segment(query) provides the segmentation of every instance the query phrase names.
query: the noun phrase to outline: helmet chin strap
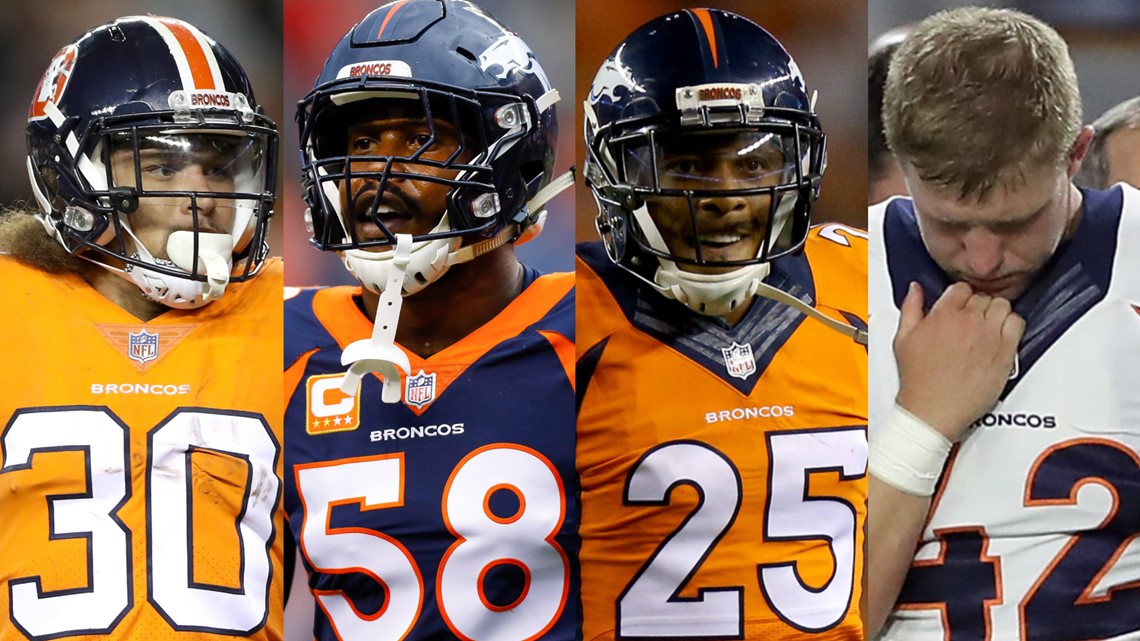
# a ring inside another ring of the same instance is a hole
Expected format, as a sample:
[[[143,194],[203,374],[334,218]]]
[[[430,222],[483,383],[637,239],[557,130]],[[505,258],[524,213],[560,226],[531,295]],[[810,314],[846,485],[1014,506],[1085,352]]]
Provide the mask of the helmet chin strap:
[[[403,298],[402,292],[404,277],[410,263],[413,243],[411,234],[396,234],[397,243],[387,271],[387,281],[380,296],[371,338],[356,341],[347,346],[342,354],[341,364],[349,367],[340,388],[347,395],[354,396],[358,390],[363,375],[373,370],[383,379],[382,402],[395,403],[401,400],[401,385],[400,370],[409,375],[411,367],[408,355],[395,344],[395,335]]]
[[[405,296],[415,294],[443,276],[451,266],[468,262],[513,241],[518,246],[540,235],[546,219],[545,205],[555,196],[574,184],[575,175],[572,168],[537,192],[526,206],[526,211],[536,213],[529,216],[531,223],[520,233],[518,223],[508,224],[494,236],[469,245],[463,245],[460,237],[447,238],[416,242],[411,246],[409,264],[403,271],[403,279],[400,285]],[[392,283],[391,273],[394,251],[372,252],[352,248],[342,253],[342,262],[364,287],[377,294],[382,294]],[[445,213],[430,233],[442,232],[451,229],[448,217]],[[347,237],[347,223],[340,219]]]
[[[666,297],[674,299],[700,314],[719,317],[727,315],[748,301],[756,292],[760,283],[770,271],[769,263],[758,263],[715,274],[702,274],[683,270],[673,261],[658,256],[659,265],[654,277],[654,286]],[[669,253],[667,244],[648,212],[648,205],[644,203],[633,213],[650,247],[664,253]],[[778,237],[784,217],[781,211],[777,211],[776,227],[773,231],[772,238]],[[763,247],[757,252],[757,258],[763,251]]]
[[[705,274],[683,271],[672,261],[658,257],[660,265],[655,274],[654,282],[646,281],[664,296],[677,300],[696,312],[711,316],[725,316],[753,296],[762,296],[790,306],[862,345],[868,345],[868,332],[830,317],[804,301],[764,282],[770,271],[770,263],[748,265],[721,274]],[[667,252],[667,246],[648,213],[644,204],[633,213],[652,248]],[[777,222],[772,234],[773,239],[778,238],[787,219],[785,213],[791,209],[782,203],[777,212]]]
[[[850,338],[860,345],[868,346],[868,334],[867,330],[860,329],[849,324],[827,316],[798,298],[768,284],[760,282],[756,294],[791,306],[807,316],[819,321],[828,327]]]
[[[373,253],[351,250],[345,252],[344,260],[350,271],[370,290],[380,295],[376,313],[372,337],[353,342],[342,352],[341,364],[349,367],[340,388],[346,395],[355,395],[365,374],[374,371],[382,378],[382,402],[397,403],[402,399],[401,371],[410,375],[411,365],[407,354],[394,342],[404,295],[416,293],[442,276],[450,266],[470,261],[519,238],[518,224],[511,223],[493,237],[468,246],[456,247],[462,241],[458,238],[415,243],[410,234],[396,234],[396,245],[393,251]],[[571,170],[540,191],[528,203],[529,211],[538,211],[531,228],[523,232],[526,241],[539,235],[547,213],[540,210],[552,197],[573,184],[574,175]],[[429,258],[424,266],[412,255],[425,249],[423,255]],[[433,231],[447,230],[448,226],[446,214]],[[409,268],[418,272],[425,282],[408,278]],[[409,281],[416,283],[409,289]]]

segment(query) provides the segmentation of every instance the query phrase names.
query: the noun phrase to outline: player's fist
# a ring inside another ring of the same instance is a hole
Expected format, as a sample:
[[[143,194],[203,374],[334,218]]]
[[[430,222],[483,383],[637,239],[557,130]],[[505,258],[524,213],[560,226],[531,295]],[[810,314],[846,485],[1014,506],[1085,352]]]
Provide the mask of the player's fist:
[[[947,288],[925,317],[923,311],[923,291],[917,283],[912,283],[902,304],[899,326],[893,343],[900,379],[897,403],[954,442],[958,441],[969,426],[995,405],[1012,369],[1017,347],[1024,330],[1024,321],[1012,311],[1010,302],[1003,298],[974,293],[966,283],[956,283]]]

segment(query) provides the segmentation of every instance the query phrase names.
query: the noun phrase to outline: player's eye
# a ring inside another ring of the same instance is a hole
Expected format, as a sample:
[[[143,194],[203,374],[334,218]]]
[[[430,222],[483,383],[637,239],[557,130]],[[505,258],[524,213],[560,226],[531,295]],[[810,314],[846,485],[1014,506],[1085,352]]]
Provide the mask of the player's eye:
[[[691,158],[681,158],[670,162],[667,168],[670,173],[680,175],[690,175],[702,173],[707,170],[708,163]]]
[[[766,159],[758,157],[746,157],[740,161],[740,169],[746,174],[754,175],[764,173],[768,170],[770,166]]]
[[[350,152],[354,155],[371,155],[376,148],[377,143],[375,139],[363,136],[359,136],[352,139],[350,143]]]
[[[142,172],[152,177],[161,178],[172,178],[179,172],[176,168],[168,164],[156,163],[143,163],[141,167]]]

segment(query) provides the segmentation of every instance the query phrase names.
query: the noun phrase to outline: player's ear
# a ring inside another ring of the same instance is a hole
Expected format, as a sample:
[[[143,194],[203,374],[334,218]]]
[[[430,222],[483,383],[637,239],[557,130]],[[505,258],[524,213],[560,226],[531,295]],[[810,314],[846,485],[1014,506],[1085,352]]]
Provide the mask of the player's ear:
[[[1080,168],[1090,148],[1094,134],[1093,126],[1085,125],[1074,142],[1069,154],[1068,167],[1067,172],[1070,179],[1076,175]]]

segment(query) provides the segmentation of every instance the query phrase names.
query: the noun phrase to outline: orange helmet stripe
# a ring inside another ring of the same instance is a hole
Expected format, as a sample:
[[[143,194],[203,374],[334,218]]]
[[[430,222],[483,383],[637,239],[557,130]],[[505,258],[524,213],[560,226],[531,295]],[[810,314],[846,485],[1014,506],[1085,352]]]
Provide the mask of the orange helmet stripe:
[[[398,2],[394,3],[382,22],[380,27],[375,38],[379,41],[387,25],[391,19],[408,0],[399,0]]]
[[[199,40],[186,24],[180,21],[160,18],[156,20],[169,29],[180,47],[188,65],[194,86],[187,89],[216,90],[222,89],[216,85],[214,75],[207,54]]]

